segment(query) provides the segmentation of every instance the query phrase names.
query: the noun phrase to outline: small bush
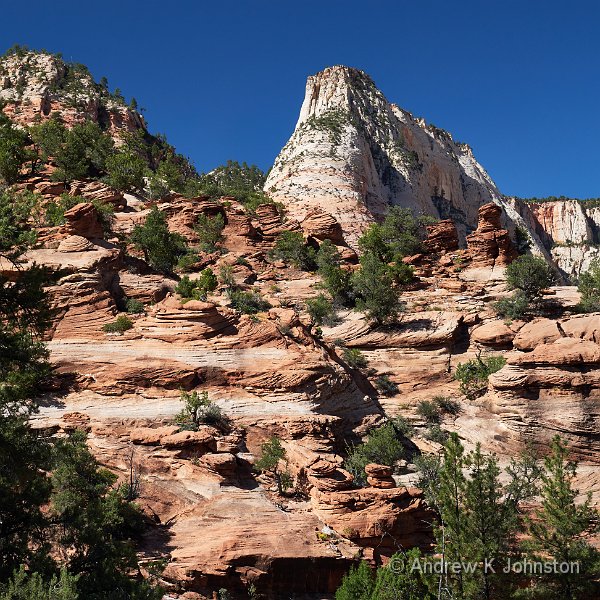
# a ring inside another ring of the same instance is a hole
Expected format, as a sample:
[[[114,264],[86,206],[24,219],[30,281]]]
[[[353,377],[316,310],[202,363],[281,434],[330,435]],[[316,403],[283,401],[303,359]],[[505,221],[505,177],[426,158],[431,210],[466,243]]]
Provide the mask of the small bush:
[[[185,428],[194,429],[198,429],[199,424],[206,424],[217,425],[223,422],[224,418],[220,407],[216,404],[209,400],[208,393],[204,391],[199,393],[197,391],[189,392],[182,391],[180,397],[182,402],[184,402],[184,407],[181,412],[176,415],[175,419],[176,423]]]
[[[213,217],[208,216],[203,214],[199,215],[197,225],[195,229],[199,239],[201,249],[206,252],[216,252],[219,243],[224,239],[222,234],[225,224],[223,215],[219,213]]]
[[[540,298],[542,290],[552,285],[554,278],[553,272],[544,259],[530,255],[522,255],[513,261],[506,269],[506,281],[509,289],[520,290],[528,301],[532,302]]]
[[[403,437],[408,438],[414,434],[414,429],[408,420],[399,416],[394,418],[390,421],[392,424],[398,435]]]
[[[132,298],[128,298],[126,302],[126,312],[130,314],[141,314],[145,312],[145,306],[140,300]]]
[[[320,325],[324,324],[331,325],[334,323],[336,314],[332,301],[324,294],[321,293],[315,297],[306,300],[306,305],[307,311],[311,319],[312,325]]]
[[[368,363],[367,359],[361,351],[355,348],[344,348],[343,353],[343,359],[351,368],[355,369],[359,369],[367,367]]]
[[[432,424],[439,423],[441,419],[441,411],[439,406],[435,402],[427,400],[422,400],[418,405],[416,411],[426,422]]]
[[[285,231],[279,236],[271,253],[272,257],[294,265],[296,267],[303,270],[310,271],[314,270],[316,267],[315,259],[316,255],[314,249],[306,245],[303,235],[299,232]]]
[[[194,266],[198,263],[200,259],[199,255],[195,252],[189,250],[178,259],[177,265],[177,269],[182,272],[188,272],[192,270]]]
[[[182,277],[175,288],[175,291],[181,296],[183,300],[187,300],[191,299],[198,300],[206,300],[206,296],[211,292],[215,290],[217,286],[217,279],[213,272],[210,268],[207,268],[202,271],[197,279],[192,280],[187,276]]]
[[[399,387],[386,375],[380,375],[376,380],[375,384],[380,393],[385,396],[393,396],[399,393]]]
[[[439,408],[442,412],[447,414],[456,415],[460,413],[460,404],[452,398],[440,395],[434,396],[433,401]]]
[[[320,247],[316,256],[316,262],[318,269],[318,273],[323,282],[323,286],[329,293],[334,300],[336,302],[349,307],[354,305],[354,301],[351,283],[351,273],[341,267],[342,260],[341,255],[333,243],[329,240],[324,240]]]
[[[240,290],[230,290],[229,293],[230,302],[232,307],[242,313],[247,314],[254,314],[270,309],[272,304],[265,300],[256,292],[248,292]]]
[[[460,382],[460,391],[469,399],[474,399],[484,394],[487,389],[488,376],[500,370],[506,363],[506,359],[501,356],[489,356],[482,359],[478,357],[465,363],[460,363],[457,368],[453,377]]]
[[[106,333],[122,333],[133,328],[133,322],[125,315],[119,315],[115,321],[110,323],[105,324],[102,329]]]
[[[113,154],[106,159],[106,169],[108,174],[106,180],[109,185],[120,191],[127,192],[139,190],[143,190],[145,185],[144,179],[147,169],[145,161],[139,157],[129,152],[118,152]]]
[[[204,300],[208,294],[216,289],[218,284],[217,278],[211,268],[205,268],[196,280],[196,290],[193,294],[194,299],[200,299]]]
[[[523,292],[518,291],[509,297],[501,299],[494,304],[494,308],[498,315],[510,319],[519,320],[524,318],[530,308],[530,304]]]
[[[130,239],[135,246],[143,252],[145,261],[158,271],[165,273],[170,273],[181,257],[187,254],[188,250],[185,239],[180,234],[169,232],[166,215],[155,206],[149,212],[144,224],[135,226]]]
[[[219,279],[221,284],[231,289],[236,287],[236,284],[234,276],[234,270],[233,266],[229,265],[222,265],[219,270]]]
[[[359,485],[365,485],[366,481],[365,466],[370,463],[382,464],[392,467],[404,456],[404,448],[401,440],[404,435],[400,429],[396,427],[393,420],[382,426],[369,432],[366,442],[350,448],[344,466],[354,477],[354,481]]]
[[[445,444],[449,437],[449,433],[447,430],[443,429],[437,424],[434,424],[430,426],[425,434],[425,438],[433,442],[441,444]]]
[[[281,495],[287,489],[291,487],[293,482],[291,476],[286,470],[282,471],[280,468],[280,462],[287,459],[286,451],[278,437],[274,436],[261,445],[261,453],[254,464],[254,469],[259,472],[271,474],[276,482],[278,491]]]
[[[191,298],[194,290],[196,286],[195,282],[191,280],[188,276],[183,276],[175,287],[175,292],[179,294],[183,298]]]
[[[597,259],[592,262],[589,269],[581,274],[578,283],[578,291],[582,294],[578,308],[581,312],[595,312],[600,311],[600,259]]]
[[[360,259],[360,269],[354,272],[351,278],[353,294],[357,299],[356,304],[357,308],[365,313],[368,319],[378,324],[392,323],[396,321],[399,313],[403,312],[404,304],[401,300],[397,290],[394,286],[394,273],[392,268],[375,254],[367,251]]]

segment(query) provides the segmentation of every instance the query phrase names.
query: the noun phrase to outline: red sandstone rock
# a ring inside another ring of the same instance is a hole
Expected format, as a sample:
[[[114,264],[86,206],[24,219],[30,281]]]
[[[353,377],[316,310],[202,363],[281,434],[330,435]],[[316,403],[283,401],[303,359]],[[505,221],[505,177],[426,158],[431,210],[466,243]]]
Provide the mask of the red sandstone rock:
[[[103,238],[103,230],[99,219],[99,215],[93,204],[89,203],[81,203],[76,205],[64,213],[66,223],[63,227],[63,231],[70,235],[76,235],[90,239]]]
[[[86,238],[79,235],[70,235],[64,239],[60,242],[57,248],[58,252],[68,253],[73,252],[82,252],[90,250],[94,248],[94,245]]]
[[[485,266],[504,265],[508,264],[517,257],[517,252],[512,243],[508,231],[502,228],[501,221],[502,209],[492,202],[479,207],[479,219],[477,229],[471,234],[467,236],[468,253],[475,266]]]
[[[427,227],[428,235],[424,243],[427,250],[431,253],[439,253],[457,250],[459,246],[458,230],[451,219],[442,220],[435,224]]]
[[[147,427],[142,427],[131,430],[129,437],[132,443],[143,445],[159,445],[163,438],[174,434],[179,431],[179,427],[174,425],[155,428]]]
[[[304,231],[305,236],[315,238],[319,240],[323,240],[327,239],[332,241],[336,245],[344,246],[345,244],[341,226],[335,218],[330,214],[320,209],[313,209],[308,212],[301,223],[302,230]]]
[[[216,430],[210,427],[202,426],[196,431],[182,431],[161,437],[160,442],[162,446],[172,449],[190,448],[199,449],[203,449],[206,451],[216,451]]]
[[[95,200],[105,204],[111,204],[115,210],[123,209],[126,205],[123,193],[115,189],[100,181],[73,181],[68,189],[71,196],[79,196],[91,202]]]
[[[487,346],[505,346],[511,343],[516,334],[514,330],[510,328],[501,320],[493,320],[477,327],[471,332],[471,340]]]

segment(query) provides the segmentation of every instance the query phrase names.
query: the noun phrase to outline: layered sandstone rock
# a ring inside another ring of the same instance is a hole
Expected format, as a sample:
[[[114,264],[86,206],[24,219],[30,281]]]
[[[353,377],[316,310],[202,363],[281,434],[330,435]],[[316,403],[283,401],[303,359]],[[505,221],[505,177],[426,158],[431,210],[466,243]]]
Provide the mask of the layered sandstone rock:
[[[210,338],[216,335],[234,334],[236,330],[234,326],[237,320],[234,313],[225,309],[218,309],[214,303],[191,300],[185,303],[173,296],[169,296],[150,310],[148,316],[136,323],[136,328],[144,337],[179,343]]]
[[[102,238],[104,234],[98,211],[92,203],[80,203],[65,211],[64,216],[66,223],[63,227],[63,231],[69,235],[75,235],[90,239],[95,239]]]
[[[567,439],[573,453],[586,461],[597,462],[598,448],[594,433],[600,425],[600,347],[598,343],[600,330],[600,317],[596,315],[585,315],[560,320],[540,319],[524,326],[514,339],[514,345],[519,351],[508,354],[508,365],[490,377],[491,388],[485,399],[509,429],[517,446],[529,440],[548,447],[551,437],[557,432]]]
[[[93,249],[94,245],[86,238],[79,235],[69,235],[59,243],[57,250],[64,253],[77,252],[84,252]]]
[[[74,181],[70,184],[69,191],[70,195],[75,196],[80,196],[86,200],[99,202],[103,204],[109,204],[116,210],[123,209],[126,205],[126,201],[122,192],[118,191],[104,183],[99,181]]]
[[[459,249],[459,242],[458,233],[454,222],[450,219],[444,219],[433,225],[427,227],[428,234],[425,242],[425,246],[429,252],[433,253],[450,252]]]
[[[383,489],[390,489],[396,487],[396,483],[392,476],[394,470],[390,467],[385,465],[370,463],[365,466],[365,472],[367,476],[367,482],[371,487]]]
[[[470,258],[475,266],[491,267],[507,265],[518,256],[517,252],[512,242],[508,231],[502,228],[501,218],[502,212],[501,208],[492,202],[480,207],[477,228],[473,233],[467,236],[467,244]]]
[[[341,227],[337,220],[330,214],[320,209],[316,208],[308,212],[308,213],[301,223],[301,226],[305,235],[321,240],[327,239],[338,245],[343,245],[345,244]]]
[[[375,548],[376,555],[389,556],[397,551],[398,546],[428,548],[432,542],[432,525],[436,516],[425,504],[421,490],[410,488],[381,489],[374,487],[338,491],[321,491],[316,488],[311,489],[311,497],[315,513],[334,530],[362,546],[372,545],[375,539],[379,540]]]

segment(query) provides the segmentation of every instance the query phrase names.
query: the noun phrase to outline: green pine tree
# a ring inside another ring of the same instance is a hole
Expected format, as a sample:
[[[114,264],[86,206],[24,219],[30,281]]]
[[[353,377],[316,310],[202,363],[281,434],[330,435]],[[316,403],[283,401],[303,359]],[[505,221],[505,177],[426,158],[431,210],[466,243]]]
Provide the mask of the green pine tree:
[[[143,252],[145,260],[156,270],[166,273],[172,272],[180,257],[187,253],[187,247],[184,238],[180,235],[169,231],[165,214],[154,205],[143,224],[136,226],[131,235],[131,242]]]
[[[579,566],[565,573],[555,573],[545,574],[538,579],[534,596],[559,600],[596,597],[600,591],[596,582],[600,573],[599,553],[589,542],[589,536],[597,530],[598,511],[591,506],[591,493],[582,504],[575,502],[579,492],[572,487],[578,464],[568,460],[568,450],[563,440],[557,435],[552,439],[551,454],[544,460],[545,470],[542,476],[541,492],[542,500],[541,506],[528,521],[531,539],[525,544],[532,560],[552,560],[566,564],[572,563]]]

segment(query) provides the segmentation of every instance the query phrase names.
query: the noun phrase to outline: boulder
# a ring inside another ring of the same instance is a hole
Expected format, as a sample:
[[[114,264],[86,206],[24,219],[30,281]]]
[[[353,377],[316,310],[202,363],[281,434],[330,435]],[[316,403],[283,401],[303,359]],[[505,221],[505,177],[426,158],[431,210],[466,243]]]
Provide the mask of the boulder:
[[[392,468],[388,466],[374,463],[370,463],[365,466],[365,472],[367,476],[367,482],[371,487],[383,489],[390,489],[396,487],[396,484],[392,476],[393,472]]]
[[[156,428],[146,427],[140,427],[132,429],[129,435],[129,438],[132,443],[142,445],[160,445],[162,439],[166,437],[171,436],[178,432],[180,428],[177,426],[173,425],[171,426],[165,426]]]
[[[98,211],[92,203],[80,203],[63,213],[66,223],[63,227],[64,233],[83,237],[89,239],[97,239],[103,237],[103,229],[100,220]]]
[[[79,235],[69,235],[60,242],[58,248],[57,247],[58,252],[66,253],[75,252],[82,252],[94,249],[94,246],[88,239]]]
[[[524,325],[515,336],[513,340],[513,344],[516,349],[524,351],[530,351],[542,344],[546,344],[551,343],[560,338],[562,334],[559,328],[556,320],[541,318],[530,322]]]
[[[427,227],[428,236],[424,243],[429,253],[440,253],[454,251],[459,248],[459,239],[457,230],[454,222],[450,219],[446,219]]]
[[[185,430],[165,436],[160,439],[160,444],[165,447],[171,449],[179,449],[186,448],[203,449],[207,452],[216,452],[216,430],[210,427],[204,426],[195,431],[189,431]]]
[[[501,320],[493,320],[477,327],[471,332],[471,340],[486,346],[505,346],[511,344],[516,332],[511,329]]]
[[[337,245],[345,245],[341,226],[335,218],[327,212],[318,208],[309,211],[301,223],[302,229],[306,237],[312,237],[320,240],[324,240],[328,239]]]

